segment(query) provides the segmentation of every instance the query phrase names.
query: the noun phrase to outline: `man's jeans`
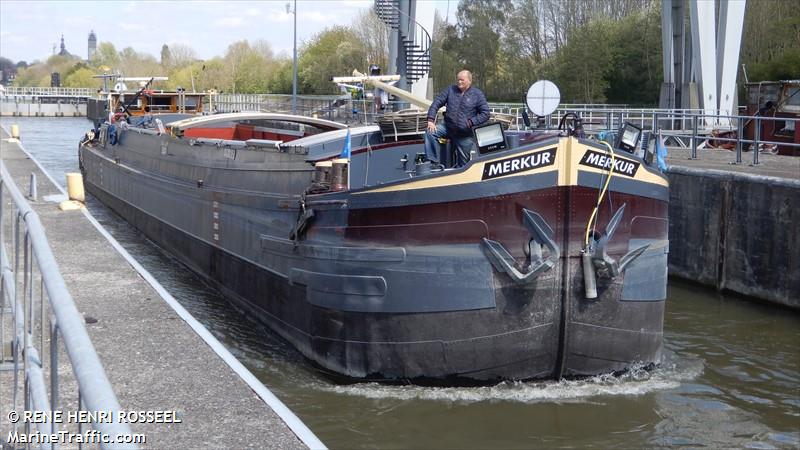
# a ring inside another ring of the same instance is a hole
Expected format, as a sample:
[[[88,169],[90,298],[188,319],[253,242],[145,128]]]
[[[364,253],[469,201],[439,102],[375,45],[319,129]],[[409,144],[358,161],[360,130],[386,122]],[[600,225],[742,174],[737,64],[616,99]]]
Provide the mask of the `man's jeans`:
[[[440,153],[440,146],[438,139],[443,137],[447,137],[447,132],[444,124],[439,124],[434,132],[426,132],[424,145],[425,149],[426,158],[435,163],[441,163],[442,159]],[[470,158],[470,153],[474,148],[474,139],[469,135],[464,137],[459,137],[451,138],[451,148],[455,146],[456,160],[456,167],[460,167],[466,164]]]

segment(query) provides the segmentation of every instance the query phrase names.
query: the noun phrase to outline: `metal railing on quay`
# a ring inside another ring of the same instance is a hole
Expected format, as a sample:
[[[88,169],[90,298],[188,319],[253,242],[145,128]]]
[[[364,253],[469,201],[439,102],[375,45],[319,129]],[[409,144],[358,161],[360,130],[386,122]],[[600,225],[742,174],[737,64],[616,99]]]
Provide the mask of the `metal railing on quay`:
[[[774,131],[779,124],[784,125],[778,132],[782,132],[791,139],[800,123],[800,118],[759,116],[675,113],[667,116],[656,116],[653,120],[655,130],[660,130],[664,133],[667,139],[672,139],[682,147],[686,148],[683,139],[688,140],[688,148],[691,152],[690,159],[699,159],[697,151],[703,147],[718,147],[725,143],[729,143],[734,146],[735,158],[730,164],[742,164],[742,153],[748,150],[752,151],[752,166],[760,165],[759,154],[771,147],[783,146],[795,149],[800,149],[800,144],[792,142],[770,140],[762,138],[762,132],[765,123],[771,123]],[[687,121],[691,124],[688,130],[662,130],[659,125],[663,121],[672,121],[677,118],[682,122]],[[745,137],[745,129],[752,125],[753,129],[752,140]],[[711,127],[707,126],[709,122],[717,125]]]
[[[32,433],[31,426],[35,426],[38,433],[47,437],[60,433],[58,420],[51,416],[49,420],[13,420],[10,411],[18,412],[17,418],[24,418],[24,412],[36,412],[47,415],[62,408],[60,391],[61,381],[59,371],[59,345],[63,345],[77,385],[77,410],[90,413],[109,412],[108,420],[98,420],[88,424],[109,440],[101,439],[97,442],[101,448],[139,448],[135,444],[118,442],[134,437],[129,426],[119,421],[118,413],[121,408],[84,325],[85,321],[75,305],[57,265],[40,220],[10,176],[4,164],[0,159],[0,199],[7,194],[11,202],[0,201],[0,292],[0,368],[5,372],[12,371],[11,408],[0,416],[0,435],[11,436],[23,425],[27,434]],[[13,246],[13,255],[6,251],[7,231],[13,233],[8,239]],[[58,448],[58,442],[47,441],[47,445],[41,444],[41,448]],[[31,197],[35,196],[35,176],[31,176]],[[83,433],[83,423],[78,421],[78,434]],[[24,374],[24,385],[20,386],[20,373]],[[49,396],[45,375],[49,375]],[[19,396],[20,387],[23,392],[22,405]],[[10,317],[9,330],[4,329]],[[47,361],[39,355],[48,355]],[[6,401],[0,397],[0,406]]]
[[[720,146],[728,143],[735,151],[735,158],[730,164],[742,164],[742,153],[754,149],[752,165],[759,165],[759,153],[778,146],[800,148],[800,144],[790,142],[765,139],[762,134],[766,124],[772,124],[771,129],[780,131],[790,140],[800,122],[799,118],[714,114],[709,114],[701,109],[618,108],[602,107],[595,105],[559,105],[558,109],[549,116],[541,118],[539,126],[545,129],[553,129],[563,115],[569,111],[580,115],[585,133],[591,137],[601,131],[617,130],[626,122],[634,124],[643,130],[662,133],[669,143],[691,151],[691,159],[699,159],[698,150],[704,147]],[[499,112],[516,116],[516,120],[511,125],[517,129],[523,129],[521,113],[525,107],[521,104],[498,104],[490,103],[490,109],[494,112]],[[751,139],[747,138],[745,131],[752,126]]]
[[[88,98],[86,97],[69,97],[71,98],[55,96],[4,96],[0,98],[0,103],[13,104],[48,104],[71,105],[76,107],[79,105],[86,105]]]
[[[67,97],[71,96],[84,97],[94,96],[97,90],[90,88],[55,87],[23,87],[9,86],[4,88],[3,96],[56,96]]]

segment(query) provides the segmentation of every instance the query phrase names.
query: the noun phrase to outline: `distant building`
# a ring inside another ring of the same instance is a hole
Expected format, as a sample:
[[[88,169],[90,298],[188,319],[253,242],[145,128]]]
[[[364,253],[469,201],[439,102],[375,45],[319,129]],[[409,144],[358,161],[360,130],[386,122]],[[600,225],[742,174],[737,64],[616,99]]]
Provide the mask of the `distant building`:
[[[92,29],[88,37],[88,61],[90,62],[94,59],[96,54],[97,40],[95,33]]]
[[[67,51],[65,47],[65,43],[63,34],[62,33],[60,46],[60,50],[58,53],[59,56],[71,56],[71,54]]]

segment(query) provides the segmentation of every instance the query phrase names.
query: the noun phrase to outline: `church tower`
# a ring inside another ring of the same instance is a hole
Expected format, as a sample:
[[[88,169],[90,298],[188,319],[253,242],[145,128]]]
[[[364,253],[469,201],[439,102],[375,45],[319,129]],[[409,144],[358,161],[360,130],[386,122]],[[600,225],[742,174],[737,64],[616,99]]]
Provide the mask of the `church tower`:
[[[92,29],[88,37],[88,61],[92,61],[95,57],[96,52],[97,40],[96,35]]]
[[[61,35],[60,50],[58,54],[58,55],[63,56],[68,56],[70,55],[68,51],[66,50],[65,45],[64,36],[63,34]]]

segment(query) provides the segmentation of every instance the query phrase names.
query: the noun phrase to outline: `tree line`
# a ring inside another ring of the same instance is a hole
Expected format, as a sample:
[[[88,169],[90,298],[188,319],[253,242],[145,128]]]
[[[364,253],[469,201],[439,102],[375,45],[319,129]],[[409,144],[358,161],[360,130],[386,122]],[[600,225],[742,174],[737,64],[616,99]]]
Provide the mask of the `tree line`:
[[[521,102],[528,86],[539,79],[549,79],[559,86],[563,103],[617,103],[633,105],[657,105],[663,75],[661,37],[661,2],[657,0],[462,0],[458,7],[456,24],[448,24],[437,18],[434,35],[434,79],[437,90],[446,87],[460,68],[470,68],[477,83],[492,100]],[[795,0],[747,1],[740,59],[746,68],[749,81],[792,79],[800,78],[800,11]],[[738,79],[742,86],[745,79],[740,71]]]
[[[473,72],[475,85],[484,90],[491,101],[521,102],[529,85],[539,79],[550,79],[560,87],[563,103],[623,103],[633,105],[656,105],[663,78],[661,56],[661,4],[659,0],[460,0],[456,23],[450,24],[437,15],[434,23],[431,72],[436,92],[452,83],[458,71],[465,67]],[[92,76],[105,72],[118,72],[128,76],[169,76],[162,88],[173,89],[179,86],[198,91],[215,90],[228,93],[292,93],[292,55],[276,54],[268,42],[242,40],[229,45],[224,55],[201,61],[191,47],[182,44],[164,45],[158,58],[128,47],[118,51],[111,42],[99,42],[95,57],[88,62],[75,57],[53,55],[44,62],[16,63],[0,57],[0,69],[6,75],[16,73],[15,84],[19,86],[49,86],[51,73],[59,72],[62,86],[100,88],[102,81]],[[332,26],[316,34],[298,48],[298,92],[302,94],[331,94],[339,92],[329,77],[350,74],[354,68],[364,72],[371,63],[387,68],[389,30],[373,12],[368,10],[357,16],[349,26]],[[800,78],[800,11],[795,0],[769,0],[770,8],[763,7],[763,2],[753,1],[747,3],[741,58],[750,81]]]

